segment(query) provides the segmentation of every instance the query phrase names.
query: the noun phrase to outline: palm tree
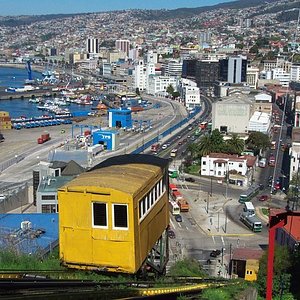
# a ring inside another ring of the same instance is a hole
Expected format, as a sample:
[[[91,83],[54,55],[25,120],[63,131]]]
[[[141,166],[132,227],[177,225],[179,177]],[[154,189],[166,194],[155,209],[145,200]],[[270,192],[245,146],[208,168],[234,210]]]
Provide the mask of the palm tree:
[[[244,149],[245,144],[244,140],[240,139],[236,133],[233,133],[231,137],[232,138],[226,141],[228,142],[226,142],[229,152],[233,154],[241,154],[241,153]]]
[[[188,151],[192,152],[191,153],[192,158],[198,158],[199,156],[199,144],[195,143],[192,143],[188,145]]]
[[[201,156],[205,156],[209,154],[214,150],[213,147],[213,143],[211,137],[212,136],[206,135],[200,139],[198,146],[199,148],[199,155]]]

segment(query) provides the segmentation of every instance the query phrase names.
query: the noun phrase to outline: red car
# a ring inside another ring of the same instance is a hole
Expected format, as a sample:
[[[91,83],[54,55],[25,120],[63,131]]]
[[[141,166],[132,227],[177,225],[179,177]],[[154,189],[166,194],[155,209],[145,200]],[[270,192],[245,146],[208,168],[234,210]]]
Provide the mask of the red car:
[[[269,196],[267,195],[262,195],[259,197],[259,201],[267,201],[269,198]]]

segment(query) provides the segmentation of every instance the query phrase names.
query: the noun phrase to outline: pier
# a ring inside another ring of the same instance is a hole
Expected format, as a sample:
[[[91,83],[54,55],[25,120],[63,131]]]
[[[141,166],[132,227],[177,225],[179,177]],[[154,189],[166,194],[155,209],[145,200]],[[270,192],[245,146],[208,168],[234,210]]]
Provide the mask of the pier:
[[[7,92],[6,93],[5,88],[0,88],[0,100],[5,100],[24,99],[33,99],[39,97],[47,96],[51,97],[51,96],[55,97],[57,94],[57,92],[53,92],[51,88],[44,89],[46,88],[44,86],[42,89],[38,89],[25,92]]]

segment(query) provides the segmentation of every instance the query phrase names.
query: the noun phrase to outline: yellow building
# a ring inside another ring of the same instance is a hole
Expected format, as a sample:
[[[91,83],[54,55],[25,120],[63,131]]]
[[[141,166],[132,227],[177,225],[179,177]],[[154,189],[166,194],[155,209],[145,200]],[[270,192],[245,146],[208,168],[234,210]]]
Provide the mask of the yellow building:
[[[0,111],[0,130],[3,129],[11,129],[12,127],[11,119],[8,112],[4,111]]]
[[[168,196],[168,160],[150,155],[130,154],[113,157],[107,160],[87,172],[82,174],[61,188],[58,193],[59,209],[59,234],[60,256],[63,265],[76,268],[114,272],[129,273],[137,273],[146,262],[155,269],[157,266],[157,262],[147,260],[148,255],[153,249],[156,254],[160,251],[161,257],[159,271],[163,272],[168,258],[168,243],[166,229],[169,223]]]
[[[244,248],[238,248],[233,250],[232,260],[231,261],[231,265],[232,275],[235,276],[242,278],[249,281],[256,281],[259,268],[259,261],[264,252],[264,251],[260,249]]]

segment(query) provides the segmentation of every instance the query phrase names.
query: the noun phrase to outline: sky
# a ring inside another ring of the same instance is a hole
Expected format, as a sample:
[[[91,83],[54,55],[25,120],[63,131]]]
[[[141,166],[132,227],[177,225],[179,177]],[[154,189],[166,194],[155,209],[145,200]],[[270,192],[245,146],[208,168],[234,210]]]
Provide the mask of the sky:
[[[0,0],[0,16],[33,15],[56,14],[61,13],[65,14],[72,13],[78,13],[97,12],[114,10],[131,9],[172,9],[184,7],[198,7],[214,5],[219,3],[230,2],[234,0],[107,0],[109,1],[101,0]]]

